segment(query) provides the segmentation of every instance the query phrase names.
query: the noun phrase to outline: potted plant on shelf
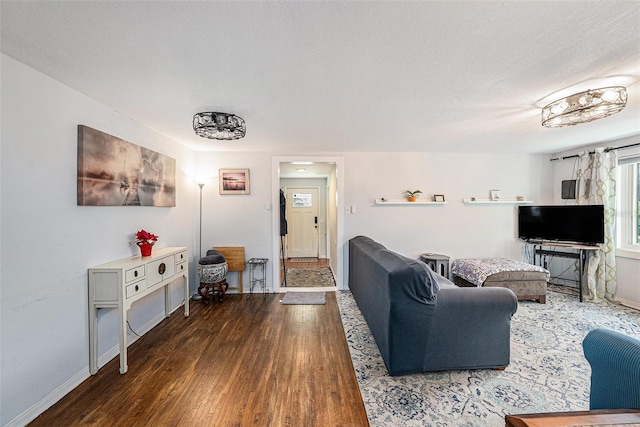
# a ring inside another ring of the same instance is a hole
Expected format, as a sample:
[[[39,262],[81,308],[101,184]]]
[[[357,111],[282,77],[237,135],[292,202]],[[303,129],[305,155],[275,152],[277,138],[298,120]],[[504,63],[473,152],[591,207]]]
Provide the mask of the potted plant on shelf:
[[[150,256],[152,247],[158,239],[158,236],[155,235],[144,230],[140,230],[134,235],[134,239],[132,243],[138,245],[140,248],[142,256]]]
[[[403,193],[403,194],[407,200],[407,201],[411,202],[415,202],[422,192],[420,190],[410,191],[412,190],[408,190]]]

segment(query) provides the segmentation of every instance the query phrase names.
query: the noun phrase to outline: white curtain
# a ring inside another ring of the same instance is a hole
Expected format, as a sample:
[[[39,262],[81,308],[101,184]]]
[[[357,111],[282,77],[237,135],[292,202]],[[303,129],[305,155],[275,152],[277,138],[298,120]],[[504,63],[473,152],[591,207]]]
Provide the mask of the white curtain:
[[[576,204],[604,204],[604,230],[605,240],[598,250],[589,251],[587,263],[586,282],[588,294],[585,292],[585,298],[594,302],[600,301],[604,299],[613,301],[616,293],[615,230],[615,208],[617,156],[615,150],[607,152],[603,147],[594,150],[593,154],[583,152],[579,153],[577,180],[577,187],[578,193],[576,199]]]

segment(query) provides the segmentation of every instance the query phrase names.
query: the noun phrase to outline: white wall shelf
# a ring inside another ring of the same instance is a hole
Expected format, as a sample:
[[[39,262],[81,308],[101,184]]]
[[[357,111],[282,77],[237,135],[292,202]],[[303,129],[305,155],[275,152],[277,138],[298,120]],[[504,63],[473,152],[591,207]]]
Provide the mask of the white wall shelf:
[[[530,201],[522,200],[524,201],[514,200],[509,200],[505,199],[496,201],[489,199],[478,199],[474,200],[470,199],[463,199],[463,204],[488,204],[499,205],[530,204],[534,201]]]
[[[449,202],[443,201],[445,202],[423,201],[418,200],[414,202],[410,202],[404,199],[385,199],[384,201],[381,199],[375,199],[375,204],[378,205],[445,205]]]

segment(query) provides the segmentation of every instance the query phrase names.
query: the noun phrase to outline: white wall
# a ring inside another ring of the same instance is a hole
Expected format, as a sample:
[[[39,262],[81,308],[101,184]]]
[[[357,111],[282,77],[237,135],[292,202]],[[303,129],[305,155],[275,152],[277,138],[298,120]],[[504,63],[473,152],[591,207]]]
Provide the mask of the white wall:
[[[1,219],[1,401],[0,424],[24,424],[88,376],[88,310],[87,267],[133,255],[138,249],[129,245],[130,235],[142,228],[161,236],[157,246],[186,246],[193,253],[197,187],[188,175],[193,166],[195,154],[163,136],[143,127],[109,108],[3,55],[1,79],[1,162]],[[77,124],[84,124],[169,156],[177,160],[176,208],[77,206]],[[143,332],[163,317],[164,299],[161,291],[135,304],[129,314],[129,321],[134,330]],[[118,340],[115,310],[102,309],[99,318],[100,356],[112,354]],[[172,286],[172,307],[181,305],[180,287],[177,283]]]
[[[628,255],[621,255],[618,253],[616,257],[617,285],[616,298],[627,305],[640,309],[640,255],[636,255],[635,258]],[[570,159],[553,161],[553,184],[554,204],[572,204],[575,202],[561,199],[561,180],[575,179],[575,158]],[[575,150],[561,153],[552,157],[558,157],[569,156],[575,154],[579,151],[590,151],[597,147],[619,147],[640,142],[640,137],[636,136],[618,140],[604,142]],[[617,154],[622,155],[628,153],[624,150],[620,150]],[[559,268],[563,269],[566,263],[558,263]]]
[[[203,210],[202,243],[203,252],[214,246],[245,246],[245,258],[269,258],[266,268],[269,279],[267,285],[273,290],[273,285],[269,280],[272,276],[273,261],[271,257],[271,209],[267,209],[267,203],[271,204],[271,153],[222,152],[210,153],[198,153],[197,166],[199,173],[207,182],[203,189]],[[218,171],[222,168],[248,168],[250,172],[250,195],[219,195]],[[230,286],[235,288],[238,278],[237,274],[233,273],[226,276]],[[249,288],[249,270],[243,274],[243,285],[246,292]],[[240,144],[243,142],[239,141],[232,143]],[[278,205],[272,208],[278,209]]]
[[[519,195],[536,203],[550,202],[551,170],[547,156],[519,154],[454,154],[432,153],[352,153],[345,160],[346,205],[356,205],[356,215],[346,215],[345,240],[358,235],[368,235],[391,249],[411,257],[417,257],[422,253],[429,252],[445,254],[452,258],[501,256],[521,259],[522,244],[517,241],[517,205],[466,205],[461,202],[465,197],[488,198],[491,189],[500,189],[503,199],[514,199]],[[433,194],[444,194],[448,205],[416,205],[388,206],[374,205],[374,198],[401,199],[403,191],[421,189],[423,199],[430,200]]]

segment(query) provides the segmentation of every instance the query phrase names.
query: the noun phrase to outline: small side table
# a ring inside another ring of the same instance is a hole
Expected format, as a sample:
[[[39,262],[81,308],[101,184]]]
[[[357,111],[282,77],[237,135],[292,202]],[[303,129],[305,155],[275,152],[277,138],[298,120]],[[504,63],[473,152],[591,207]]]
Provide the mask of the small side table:
[[[440,254],[428,253],[420,255],[420,260],[426,263],[432,270],[449,279],[449,263],[450,257],[446,255]]]
[[[268,290],[266,286],[266,265],[269,259],[265,258],[251,258],[248,262],[250,270],[250,291],[248,296],[247,294],[247,299],[251,299],[255,288],[256,284],[260,284],[261,289],[263,294],[264,299],[268,293]],[[256,277],[256,268],[258,267],[261,273],[261,278]]]

